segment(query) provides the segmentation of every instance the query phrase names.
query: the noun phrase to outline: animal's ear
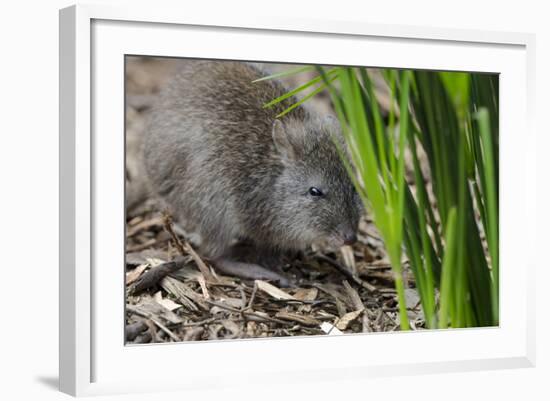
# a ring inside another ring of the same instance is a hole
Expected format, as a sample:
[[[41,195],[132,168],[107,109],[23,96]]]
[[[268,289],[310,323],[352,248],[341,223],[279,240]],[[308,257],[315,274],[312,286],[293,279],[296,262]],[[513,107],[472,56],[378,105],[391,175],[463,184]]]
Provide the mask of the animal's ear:
[[[331,115],[326,115],[322,121],[322,127],[325,132],[331,136],[329,137],[335,138],[341,146],[345,147],[345,141],[343,136],[341,127],[340,122],[335,116]]]
[[[276,119],[273,124],[272,131],[272,135],[275,146],[278,152],[282,155],[289,159],[293,159],[295,155],[295,150],[290,138],[287,130],[283,124],[280,120]]]
[[[336,132],[340,130],[341,129],[339,121],[335,116],[328,114],[323,119],[323,127],[329,131],[329,132],[336,131]]]

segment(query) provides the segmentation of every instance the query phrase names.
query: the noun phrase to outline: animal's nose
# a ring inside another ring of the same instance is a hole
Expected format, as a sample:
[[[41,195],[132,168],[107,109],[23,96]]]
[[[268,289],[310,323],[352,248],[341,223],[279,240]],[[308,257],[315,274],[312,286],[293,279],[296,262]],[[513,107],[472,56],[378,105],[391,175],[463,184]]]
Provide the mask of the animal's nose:
[[[344,233],[344,244],[347,245],[352,245],[357,241],[357,237],[355,233],[354,232]]]

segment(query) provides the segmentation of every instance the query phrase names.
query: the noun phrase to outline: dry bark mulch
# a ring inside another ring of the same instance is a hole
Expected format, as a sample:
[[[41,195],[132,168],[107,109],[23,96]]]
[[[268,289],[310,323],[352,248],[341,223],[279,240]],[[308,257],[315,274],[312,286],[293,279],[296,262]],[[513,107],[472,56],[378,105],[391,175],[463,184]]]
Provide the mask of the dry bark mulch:
[[[139,343],[319,335],[339,335],[347,333],[383,332],[399,330],[396,292],[393,285],[393,275],[380,239],[371,223],[366,220],[361,221],[358,244],[343,247],[336,253],[311,250],[289,261],[284,267],[285,273],[294,278],[294,287],[280,288],[274,283],[258,280],[247,280],[218,274],[208,261],[200,257],[189,242],[176,232],[171,216],[158,212],[152,200],[127,221],[126,285],[127,291],[126,318],[126,343]],[[407,294],[411,327],[418,329],[424,325],[416,291],[409,287]],[[409,286],[414,286],[411,274],[406,275]]]

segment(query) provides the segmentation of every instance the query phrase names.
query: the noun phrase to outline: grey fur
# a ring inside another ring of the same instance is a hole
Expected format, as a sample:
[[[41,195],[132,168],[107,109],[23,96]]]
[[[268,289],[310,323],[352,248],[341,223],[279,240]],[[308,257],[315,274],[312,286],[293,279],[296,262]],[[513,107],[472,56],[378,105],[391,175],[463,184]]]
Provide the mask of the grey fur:
[[[230,254],[235,240],[246,240],[261,249],[272,251],[302,250],[314,243],[342,245],[345,234],[355,233],[360,213],[360,202],[330,137],[335,134],[342,140],[337,121],[317,116],[313,111],[301,105],[275,123],[275,116],[297,99],[291,99],[274,108],[263,108],[264,104],[289,91],[278,80],[251,82],[267,74],[260,67],[251,63],[203,61],[186,61],[177,75],[162,93],[152,113],[144,145],[145,164],[152,187],[165,201],[187,232],[198,233],[203,240],[199,250],[204,256],[214,259]],[[312,197],[308,192],[310,187],[317,187],[326,194],[323,198]]]

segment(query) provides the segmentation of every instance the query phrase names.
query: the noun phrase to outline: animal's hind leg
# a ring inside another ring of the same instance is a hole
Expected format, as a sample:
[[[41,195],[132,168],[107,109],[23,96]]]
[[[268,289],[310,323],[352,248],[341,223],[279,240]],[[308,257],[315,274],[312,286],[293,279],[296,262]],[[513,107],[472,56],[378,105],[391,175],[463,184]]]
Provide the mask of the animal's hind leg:
[[[267,280],[277,282],[282,286],[290,286],[290,279],[276,271],[276,264],[274,267],[270,262],[271,258],[263,258],[263,252],[253,245],[253,244],[241,241],[236,243],[230,239],[238,236],[234,235],[227,235],[223,237],[216,237],[215,241],[211,239],[221,232],[226,233],[230,230],[218,230],[217,233],[208,233],[204,238],[210,238],[210,241],[203,242],[199,252],[208,258],[217,270],[224,274],[240,277],[245,279],[260,280]]]
[[[288,287],[290,284],[290,279],[272,270],[263,267],[257,264],[235,261],[228,258],[219,258],[213,261],[215,267],[222,272],[226,274],[236,276],[247,279],[254,279],[274,281],[278,282],[280,286]]]

